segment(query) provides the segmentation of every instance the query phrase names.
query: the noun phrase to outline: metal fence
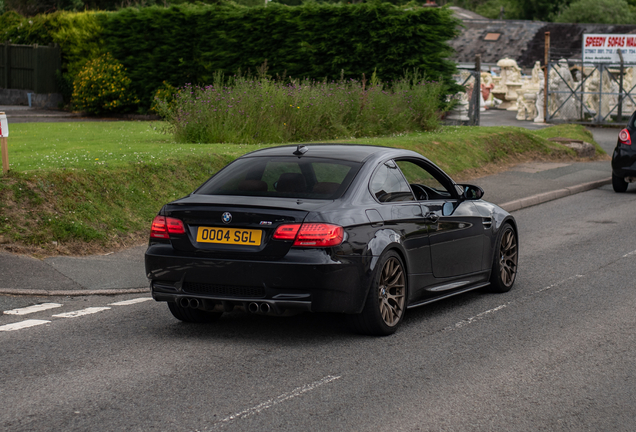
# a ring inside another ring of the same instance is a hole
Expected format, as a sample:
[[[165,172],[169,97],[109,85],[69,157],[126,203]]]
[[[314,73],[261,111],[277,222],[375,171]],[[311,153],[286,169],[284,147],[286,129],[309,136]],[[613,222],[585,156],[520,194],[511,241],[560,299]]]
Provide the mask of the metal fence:
[[[548,63],[548,78],[546,122],[554,123],[563,122],[571,122],[589,124],[623,124],[636,109],[636,65],[624,64],[582,64],[581,62],[561,61]]]
[[[6,43],[0,46],[0,88],[11,89],[31,90],[35,93],[58,93],[55,74],[61,67],[61,51],[59,46],[15,45]]]

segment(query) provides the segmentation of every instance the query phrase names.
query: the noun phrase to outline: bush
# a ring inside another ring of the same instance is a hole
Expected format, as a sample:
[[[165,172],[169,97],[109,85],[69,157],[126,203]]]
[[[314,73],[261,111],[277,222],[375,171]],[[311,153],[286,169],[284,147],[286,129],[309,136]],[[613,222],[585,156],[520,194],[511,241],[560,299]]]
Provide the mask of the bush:
[[[159,113],[159,106],[163,104],[165,108],[164,109],[170,108],[173,102],[177,89],[165,81],[164,81],[161,86],[156,90],[150,110],[150,111],[154,113]]]
[[[140,101],[130,92],[131,80],[127,77],[123,66],[108,53],[87,63],[85,67],[79,72],[75,79],[72,100],[75,109],[87,112],[91,114],[101,114],[107,112],[124,112],[132,110]]]
[[[347,79],[335,82],[305,80],[277,81],[263,75],[258,78],[243,76],[233,76],[225,84],[222,73],[217,73],[212,85],[204,87],[188,85],[178,91],[172,104],[158,102],[158,111],[168,121],[177,141],[186,142],[229,143],[268,143],[291,142],[372,136],[436,129],[438,123],[444,86],[438,82],[425,82],[419,74],[415,72],[404,76],[389,89],[378,80],[362,81]]]

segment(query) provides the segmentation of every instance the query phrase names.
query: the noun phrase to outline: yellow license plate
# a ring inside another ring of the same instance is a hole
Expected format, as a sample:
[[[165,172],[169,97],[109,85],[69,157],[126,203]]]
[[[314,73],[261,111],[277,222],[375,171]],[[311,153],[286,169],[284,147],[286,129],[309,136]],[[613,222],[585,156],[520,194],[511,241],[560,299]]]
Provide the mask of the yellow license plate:
[[[212,243],[260,246],[262,237],[262,231],[260,230],[224,228],[204,227],[199,227],[197,234],[197,242]]]

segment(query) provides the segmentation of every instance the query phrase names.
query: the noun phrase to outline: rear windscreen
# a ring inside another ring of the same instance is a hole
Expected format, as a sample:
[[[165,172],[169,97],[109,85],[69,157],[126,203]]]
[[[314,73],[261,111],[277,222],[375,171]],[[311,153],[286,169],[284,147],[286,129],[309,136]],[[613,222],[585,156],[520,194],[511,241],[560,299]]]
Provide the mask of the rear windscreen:
[[[361,163],[322,158],[299,157],[251,157],[237,160],[222,170],[210,179],[194,193],[198,194],[280,197],[317,199],[335,199],[341,196],[347,188],[360,167]]]

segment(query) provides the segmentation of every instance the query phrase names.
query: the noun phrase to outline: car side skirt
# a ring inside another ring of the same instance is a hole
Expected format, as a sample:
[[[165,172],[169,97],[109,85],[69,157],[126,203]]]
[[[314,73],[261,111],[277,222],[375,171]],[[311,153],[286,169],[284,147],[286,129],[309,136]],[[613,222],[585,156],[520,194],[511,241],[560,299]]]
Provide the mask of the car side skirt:
[[[490,282],[486,282],[479,284],[470,286],[462,289],[431,298],[425,299],[407,306],[407,309],[411,309],[441,300],[457,295],[485,287],[490,285]]]

